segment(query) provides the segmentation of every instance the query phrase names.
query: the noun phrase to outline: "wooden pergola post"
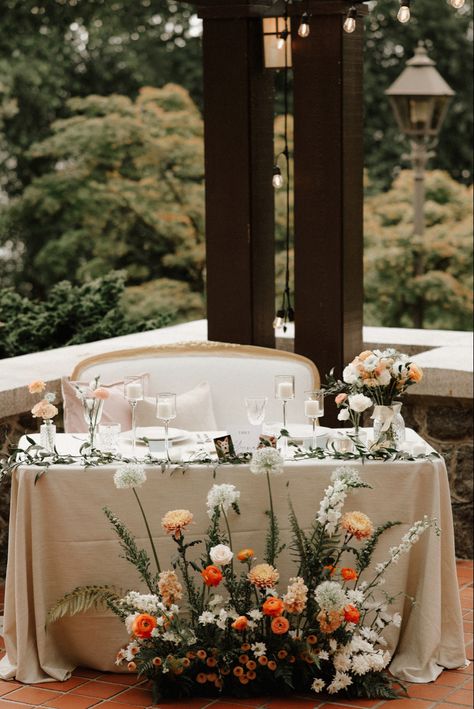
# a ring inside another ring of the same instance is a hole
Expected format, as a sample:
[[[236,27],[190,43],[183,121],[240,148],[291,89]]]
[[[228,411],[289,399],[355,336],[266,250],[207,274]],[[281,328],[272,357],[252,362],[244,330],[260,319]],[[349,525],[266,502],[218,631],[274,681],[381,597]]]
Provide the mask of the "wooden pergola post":
[[[362,260],[363,149],[362,132],[362,22],[354,34],[348,35],[341,28],[348,4],[339,0],[311,0],[289,4],[288,9],[295,18],[292,24],[294,120],[295,308],[295,351],[312,359],[323,374],[335,366],[338,371],[361,349],[363,289]],[[209,335],[210,339],[275,346],[271,327],[274,313],[274,214],[271,178],[273,155],[273,72],[263,70],[261,17],[282,15],[286,4],[281,0],[240,1],[236,0],[195,0],[200,16],[204,18],[203,55],[204,67],[207,264]],[[311,29],[309,37],[303,39],[296,34],[302,10],[309,10]]]

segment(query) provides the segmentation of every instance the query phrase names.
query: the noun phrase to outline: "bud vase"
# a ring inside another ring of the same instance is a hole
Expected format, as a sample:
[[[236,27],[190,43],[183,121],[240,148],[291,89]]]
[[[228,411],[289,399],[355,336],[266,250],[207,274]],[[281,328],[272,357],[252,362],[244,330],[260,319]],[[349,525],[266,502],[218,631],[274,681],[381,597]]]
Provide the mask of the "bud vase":
[[[405,423],[401,412],[402,402],[394,402],[389,405],[378,405],[374,406],[374,411],[371,418],[373,419],[373,428],[374,446],[379,447],[390,448],[399,450],[401,445],[405,440]]]
[[[89,440],[89,445],[92,450],[96,444],[98,426],[101,420],[103,409],[104,401],[100,399],[90,397],[85,399],[83,403],[84,405],[84,417],[88,426]]]
[[[56,430],[56,426],[51,419],[47,419],[43,421],[40,427],[40,443],[43,448],[53,454],[55,446]]]

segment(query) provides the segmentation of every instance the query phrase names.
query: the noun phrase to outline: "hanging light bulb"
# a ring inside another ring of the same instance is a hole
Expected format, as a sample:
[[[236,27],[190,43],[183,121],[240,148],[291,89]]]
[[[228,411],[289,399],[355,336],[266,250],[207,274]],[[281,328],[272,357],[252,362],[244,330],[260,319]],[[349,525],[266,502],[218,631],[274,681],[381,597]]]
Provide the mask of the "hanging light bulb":
[[[286,40],[288,36],[288,32],[285,28],[280,34],[277,41],[277,49],[282,50],[285,45]]]
[[[281,328],[284,324],[285,318],[285,310],[281,309],[277,311],[277,312],[273,322],[273,329],[277,329]]]
[[[347,14],[345,21],[344,20],[343,28],[346,33],[351,33],[355,31],[356,27],[356,23],[357,11],[355,6],[351,6]]]
[[[298,35],[303,38],[307,38],[310,33],[309,18],[308,12],[304,12],[301,18],[301,22],[298,31]]]
[[[465,0],[450,0],[450,3],[452,7],[456,9],[460,9],[464,6],[465,2]]]
[[[398,11],[397,18],[401,23],[407,23],[410,19],[411,15],[410,8],[410,0],[401,0],[400,7]]]
[[[273,174],[272,183],[274,188],[278,189],[282,187],[284,182],[280,167],[276,164],[273,168]]]

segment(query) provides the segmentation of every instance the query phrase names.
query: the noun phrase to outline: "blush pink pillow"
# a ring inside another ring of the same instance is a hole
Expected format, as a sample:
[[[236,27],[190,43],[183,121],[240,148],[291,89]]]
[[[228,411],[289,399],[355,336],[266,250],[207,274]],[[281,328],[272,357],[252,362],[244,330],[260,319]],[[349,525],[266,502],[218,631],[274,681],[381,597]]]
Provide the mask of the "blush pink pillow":
[[[83,382],[72,382],[69,378],[63,377],[61,380],[62,394],[64,410],[64,430],[68,433],[83,433],[88,431],[88,427],[84,418],[82,402],[77,398],[74,383],[82,387],[87,387],[87,383]],[[106,388],[109,393],[109,397],[104,401],[104,405],[101,423],[120,423],[122,431],[131,430],[131,408],[128,402],[123,395],[123,382],[115,382],[109,385],[100,383],[100,386]]]

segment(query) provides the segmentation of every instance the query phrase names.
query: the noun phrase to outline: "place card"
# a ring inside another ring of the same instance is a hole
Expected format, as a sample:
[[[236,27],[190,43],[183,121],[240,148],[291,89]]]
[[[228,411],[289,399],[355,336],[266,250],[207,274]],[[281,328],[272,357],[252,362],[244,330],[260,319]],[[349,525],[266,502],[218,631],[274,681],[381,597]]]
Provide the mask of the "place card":
[[[261,429],[261,425],[251,425],[248,424],[243,426],[228,426],[227,429],[231,435],[236,453],[238,455],[249,452],[254,451],[258,446]]]

